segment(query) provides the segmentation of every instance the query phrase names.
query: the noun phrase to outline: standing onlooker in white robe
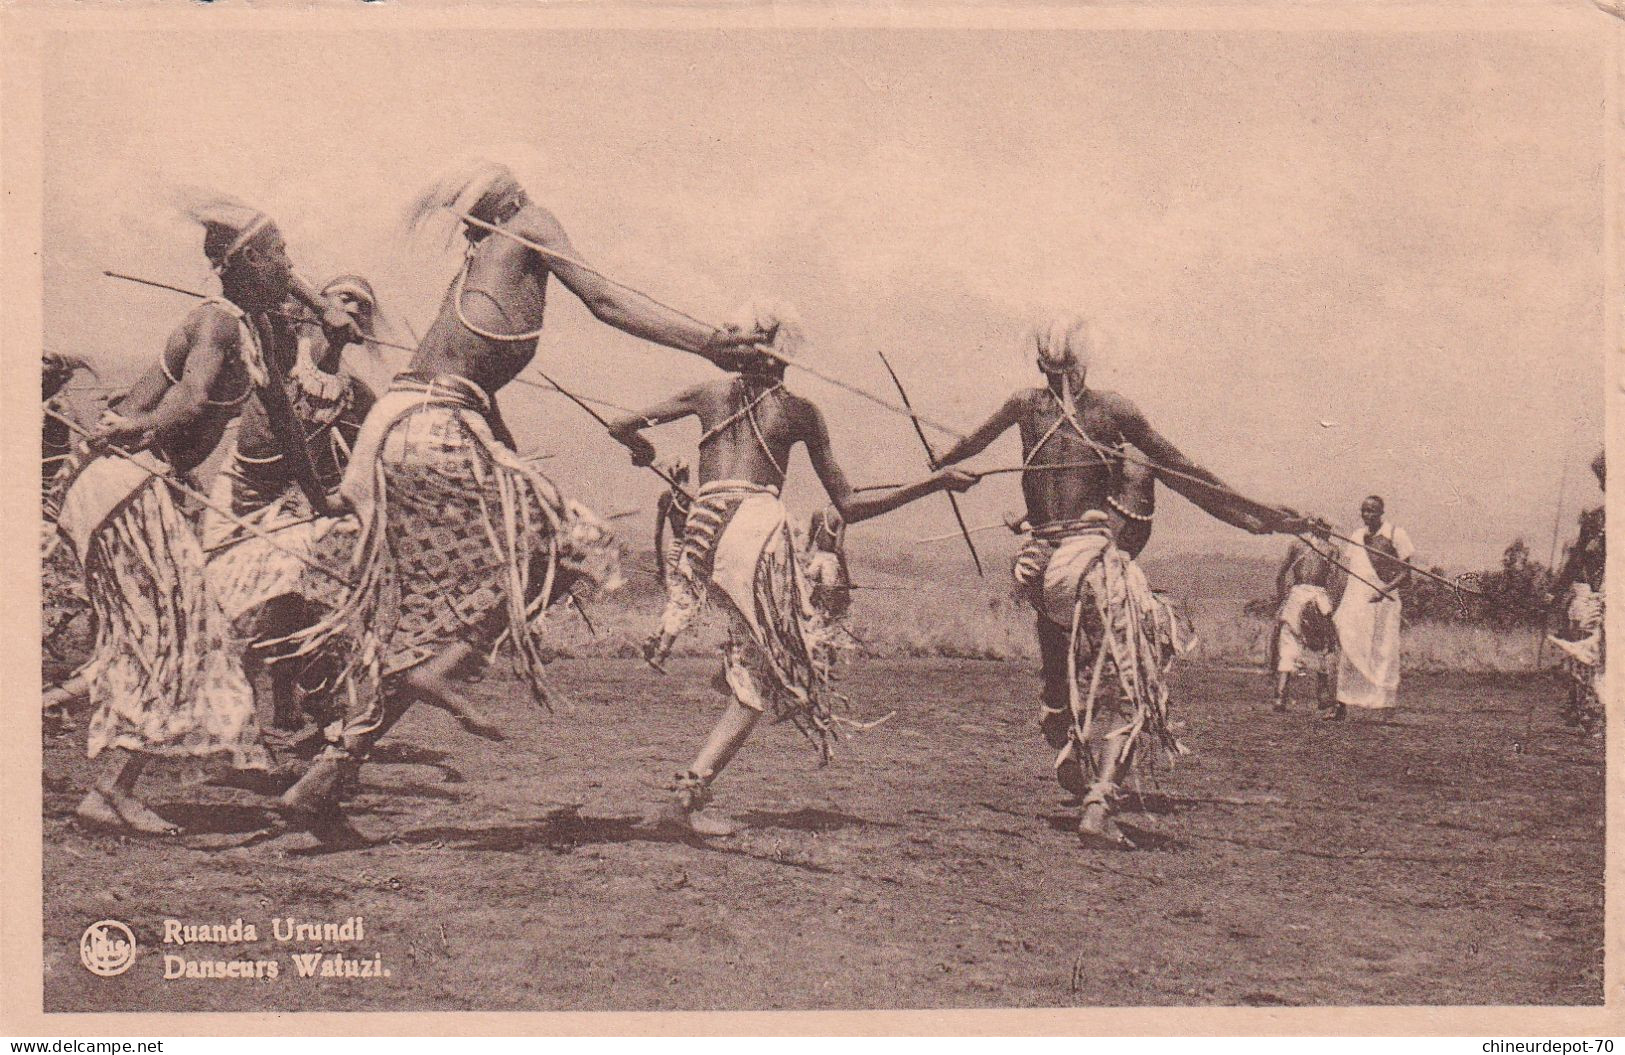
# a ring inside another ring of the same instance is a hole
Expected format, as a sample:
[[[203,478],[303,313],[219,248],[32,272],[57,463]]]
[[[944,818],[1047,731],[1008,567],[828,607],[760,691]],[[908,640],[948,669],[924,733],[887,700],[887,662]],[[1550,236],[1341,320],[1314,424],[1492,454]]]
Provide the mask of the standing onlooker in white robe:
[[[1336,697],[1338,705],[1332,717],[1341,718],[1347,706],[1375,709],[1394,709],[1400,677],[1401,600],[1394,589],[1408,583],[1409,570],[1391,558],[1408,562],[1415,550],[1405,531],[1384,520],[1384,502],[1378,495],[1365,498],[1360,511],[1365,526],[1353,535],[1355,543],[1345,547],[1345,563],[1351,573],[1335,618],[1340,647]]]

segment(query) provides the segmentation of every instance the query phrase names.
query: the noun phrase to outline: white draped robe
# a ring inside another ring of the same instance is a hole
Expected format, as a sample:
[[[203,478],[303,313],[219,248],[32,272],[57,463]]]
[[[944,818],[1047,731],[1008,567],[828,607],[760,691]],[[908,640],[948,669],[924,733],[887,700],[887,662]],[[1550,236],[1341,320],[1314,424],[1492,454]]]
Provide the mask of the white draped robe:
[[[1397,596],[1374,602],[1377,591],[1361,579],[1380,582],[1369,553],[1358,545],[1346,545],[1343,560],[1352,573],[1334,618],[1338,630],[1340,653],[1337,683],[1337,701],[1350,706],[1382,710],[1395,707],[1400,679],[1402,603]],[[1398,558],[1407,562],[1415,551],[1405,531],[1385,522],[1375,534],[1392,540]],[[1364,544],[1369,536],[1364,528],[1351,537]]]

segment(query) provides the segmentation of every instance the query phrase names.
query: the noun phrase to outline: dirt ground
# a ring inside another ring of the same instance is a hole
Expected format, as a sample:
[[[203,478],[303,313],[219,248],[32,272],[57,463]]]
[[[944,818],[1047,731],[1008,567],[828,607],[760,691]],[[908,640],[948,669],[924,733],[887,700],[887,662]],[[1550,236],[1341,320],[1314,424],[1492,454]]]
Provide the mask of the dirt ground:
[[[763,727],[719,784],[717,809],[746,825],[741,834],[709,844],[662,839],[637,824],[696,746],[717,710],[709,662],[683,661],[664,679],[633,660],[567,660],[554,669],[573,709],[546,716],[508,680],[494,676],[473,688],[479,710],[510,733],[503,744],[473,739],[437,710],[408,715],[365,776],[353,814],[372,846],[322,853],[307,833],[264,834],[270,816],[251,793],[183,782],[172,767],[144,778],[144,794],[191,833],[167,842],[85,834],[70,816],[87,774],[81,731],[47,740],[45,772],[45,1001],[47,1010],[724,1009],[1230,1004],[1585,1004],[1602,1002],[1603,792],[1601,745],[1560,727],[1551,682],[1533,677],[1411,675],[1396,724],[1318,722],[1302,706],[1281,717],[1261,706],[1262,674],[1189,667],[1176,675],[1176,701],[1195,755],[1145,785],[1141,811],[1124,818],[1150,847],[1133,854],[1080,850],[1035,722],[1036,674],[1025,664],[942,660],[860,661],[842,685],[869,715],[897,711],[820,772],[810,749],[789,727]],[[289,957],[318,943],[273,941],[273,917],[323,921],[365,918],[365,940],[339,946],[350,956],[380,956],[388,978],[297,978]],[[80,934],[105,917],[127,922],[141,947],[132,969],[110,979],[79,965]],[[201,959],[278,959],[278,980],[163,980],[165,953]],[[236,945],[160,945],[166,917],[192,923],[254,922],[260,940]]]

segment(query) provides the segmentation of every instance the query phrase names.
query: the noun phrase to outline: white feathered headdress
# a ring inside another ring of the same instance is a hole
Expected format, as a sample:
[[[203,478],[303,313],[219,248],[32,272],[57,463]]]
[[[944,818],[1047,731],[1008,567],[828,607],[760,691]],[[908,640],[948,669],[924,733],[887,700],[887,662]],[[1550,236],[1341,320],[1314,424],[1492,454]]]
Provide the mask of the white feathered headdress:
[[[405,212],[405,226],[408,234],[418,232],[446,213],[470,215],[490,223],[500,222],[506,212],[528,200],[527,194],[507,166],[484,159],[474,159],[446,171],[411,200]]]
[[[205,231],[203,249],[216,273],[222,273],[235,255],[263,234],[276,226],[269,215],[232,196],[207,188],[184,186],[174,190],[176,207],[189,219],[203,226]],[[269,378],[263,350],[259,347],[257,336],[253,336],[240,350],[241,359],[252,382],[257,386],[265,386]]]
[[[807,339],[798,314],[792,306],[782,302],[759,298],[740,306],[729,319],[730,326],[742,333],[769,332],[775,334],[770,348],[785,358],[794,358],[803,350]]]
[[[201,187],[180,187],[175,192],[176,205],[185,216],[205,228],[204,251],[216,272],[222,271],[234,255],[267,230],[275,226],[269,215],[229,195]]]
[[[1088,366],[1093,352],[1089,321],[1081,315],[1070,314],[1056,316],[1039,321],[1029,330],[1028,339],[1033,345],[1041,369],[1057,372],[1076,366]]]

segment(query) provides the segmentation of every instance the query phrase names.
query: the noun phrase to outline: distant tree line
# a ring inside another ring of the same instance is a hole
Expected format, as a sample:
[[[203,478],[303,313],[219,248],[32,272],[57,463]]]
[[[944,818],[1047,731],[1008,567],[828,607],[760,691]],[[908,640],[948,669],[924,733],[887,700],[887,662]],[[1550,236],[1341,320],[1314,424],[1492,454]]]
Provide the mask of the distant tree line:
[[[1427,570],[1453,582],[1460,582],[1480,592],[1474,594],[1419,575],[1412,575],[1409,585],[1401,589],[1405,622],[1457,623],[1507,629],[1541,627],[1553,609],[1556,572],[1545,564],[1532,558],[1528,545],[1519,537],[1504,549],[1499,567],[1463,576],[1454,576],[1438,565]],[[1267,619],[1274,617],[1278,602],[1273,596],[1252,601],[1245,606],[1246,614]],[[1334,599],[1340,597],[1343,582],[1335,580],[1331,587]],[[1335,572],[1335,579],[1346,578],[1342,572]]]

